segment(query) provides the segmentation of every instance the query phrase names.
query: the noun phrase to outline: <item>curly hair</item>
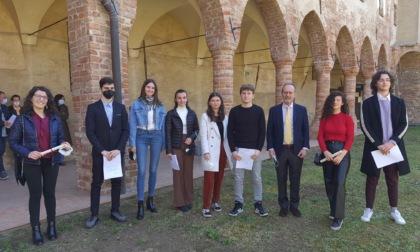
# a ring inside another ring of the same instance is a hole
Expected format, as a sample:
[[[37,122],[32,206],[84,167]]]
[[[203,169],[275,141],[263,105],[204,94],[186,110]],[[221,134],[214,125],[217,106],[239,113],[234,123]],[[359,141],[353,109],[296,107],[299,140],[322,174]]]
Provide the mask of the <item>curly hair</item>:
[[[378,91],[377,87],[377,83],[379,79],[380,79],[382,74],[384,74],[388,75],[391,83],[389,91],[391,93],[393,92],[393,88],[395,79],[391,73],[385,70],[383,70],[376,72],[372,77],[372,79],[370,85],[372,95],[376,95]]]
[[[349,108],[346,97],[345,97],[343,93],[338,91],[335,91],[331,93],[326,99],[323,107],[321,119],[326,119],[330,117],[333,113],[333,107],[335,99],[335,97],[340,96],[342,99],[343,104],[341,108],[341,112],[346,113],[344,114],[349,114]]]
[[[225,109],[223,101],[221,94],[217,92],[214,92],[209,95],[209,96],[207,104],[208,106],[206,113],[212,122],[221,122],[224,120],[225,116]],[[218,110],[218,116],[215,116],[212,108],[210,105],[210,101],[213,97],[217,97],[221,100],[221,104]]]
[[[45,92],[48,98],[47,104],[46,105],[44,109],[45,116],[49,116],[53,114],[57,114],[57,110],[55,105],[54,104],[54,99],[52,94],[50,90],[47,88],[43,86],[34,86],[28,93],[26,97],[24,99],[24,103],[22,109],[22,114],[27,114],[32,115],[35,113],[33,109],[32,99],[34,95],[37,91],[41,91]]]

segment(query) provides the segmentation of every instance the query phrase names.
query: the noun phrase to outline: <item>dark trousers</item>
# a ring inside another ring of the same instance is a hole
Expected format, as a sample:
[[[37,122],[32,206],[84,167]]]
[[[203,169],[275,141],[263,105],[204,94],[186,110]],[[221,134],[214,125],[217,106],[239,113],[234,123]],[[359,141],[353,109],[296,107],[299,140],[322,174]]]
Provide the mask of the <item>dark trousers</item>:
[[[302,169],[303,159],[294,154],[293,149],[282,148],[281,153],[277,154],[278,164],[276,167],[277,178],[278,192],[278,203],[281,208],[288,208],[288,207],[297,209],[299,206],[299,202],[300,198],[299,194],[301,173]],[[290,186],[290,204],[289,201],[287,191],[287,182],[288,176],[289,174]]]
[[[399,176],[397,164],[393,164],[382,168],[385,174],[385,180],[386,180],[389,203],[391,207],[398,207],[398,186]],[[366,181],[365,196],[366,194],[366,208],[370,208],[373,209],[374,202],[376,193],[376,189],[379,179],[379,175],[378,177],[372,176],[367,176]]]
[[[6,148],[6,137],[0,137],[0,172],[5,171],[3,160],[3,156],[5,152]],[[1,133],[1,126],[0,128],[0,135]]]
[[[173,170],[173,180],[174,194],[173,203],[175,207],[180,207],[188,205],[192,205],[194,196],[193,177],[193,167],[194,155],[192,154],[190,155],[185,153],[186,146],[184,143],[187,137],[184,134],[183,137],[181,149],[172,149],[173,152],[177,157],[180,170]]]
[[[223,145],[223,140],[221,143],[219,161],[219,172],[204,171],[204,175],[203,198],[203,209],[210,209],[210,199],[212,203],[218,203],[219,201],[224,172],[226,166],[227,158]],[[211,199],[212,193],[213,194],[212,201]]]
[[[331,162],[325,162],[323,165],[323,170],[325,187],[330,206],[330,213],[334,218],[344,219],[345,205],[346,189],[345,187],[346,179],[350,166],[350,152],[348,152],[341,161],[339,165],[336,165]],[[327,141],[326,146],[329,152],[334,153],[343,149],[345,143],[334,141]]]
[[[92,179],[91,188],[91,207],[90,207],[92,215],[98,215],[100,202],[101,186],[104,180],[103,165],[103,155],[94,155],[93,158]],[[112,178],[111,181],[111,212],[119,211],[120,202],[121,184],[122,178]],[[120,153],[121,157],[122,167],[124,166],[124,155]]]
[[[47,216],[47,221],[55,221],[56,211],[56,204],[55,191],[59,168],[58,164],[52,166],[51,159],[47,159],[41,158],[41,165],[24,164],[23,168],[29,191],[29,204],[30,222],[32,226],[36,226],[40,224],[40,206],[41,196],[44,195],[44,202],[46,210]]]

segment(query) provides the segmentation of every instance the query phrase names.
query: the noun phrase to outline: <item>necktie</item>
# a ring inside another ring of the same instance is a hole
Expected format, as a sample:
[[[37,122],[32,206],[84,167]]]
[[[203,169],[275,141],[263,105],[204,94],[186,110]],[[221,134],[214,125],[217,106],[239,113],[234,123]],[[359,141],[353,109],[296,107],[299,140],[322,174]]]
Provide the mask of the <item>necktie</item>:
[[[112,108],[110,104],[106,104],[106,113],[109,124],[109,126],[112,126],[112,112],[113,114]]]
[[[285,143],[287,144],[291,144],[292,140],[292,124],[290,112],[290,106],[288,107],[287,108],[285,123],[285,137],[284,135]]]

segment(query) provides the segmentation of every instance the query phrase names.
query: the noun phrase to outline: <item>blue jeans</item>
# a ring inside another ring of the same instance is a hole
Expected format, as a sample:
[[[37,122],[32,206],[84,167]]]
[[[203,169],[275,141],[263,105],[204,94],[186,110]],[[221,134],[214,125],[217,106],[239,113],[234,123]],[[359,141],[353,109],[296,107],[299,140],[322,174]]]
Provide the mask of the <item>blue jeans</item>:
[[[3,156],[5,152],[6,148],[6,137],[0,137],[1,138],[0,141],[0,172],[5,171],[4,165],[3,162]],[[1,130],[0,133],[1,135]]]
[[[137,129],[136,138],[136,150],[138,170],[137,187],[138,200],[143,202],[144,198],[144,194],[145,180],[147,161],[147,155],[148,149],[150,146],[150,160],[149,173],[148,192],[148,196],[154,196],[154,192],[156,183],[157,169],[159,161],[160,155],[163,145],[162,130],[147,130]]]

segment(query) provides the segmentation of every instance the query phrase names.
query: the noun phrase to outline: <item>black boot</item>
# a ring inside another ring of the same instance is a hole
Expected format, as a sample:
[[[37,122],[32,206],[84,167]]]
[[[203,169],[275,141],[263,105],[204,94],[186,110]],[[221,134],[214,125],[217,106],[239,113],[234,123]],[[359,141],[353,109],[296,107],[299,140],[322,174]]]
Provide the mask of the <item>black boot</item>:
[[[49,222],[48,221],[47,233],[48,239],[51,241],[57,239],[57,233],[56,231],[55,222],[53,221]]]
[[[138,220],[142,220],[144,217],[144,208],[143,201],[138,201],[138,205],[137,218]]]
[[[153,201],[153,196],[149,197],[147,199],[147,209],[151,211],[149,212],[156,213],[157,211],[157,209]]]
[[[38,246],[43,245],[43,239],[40,229],[40,225],[36,225],[38,226],[32,226],[32,233],[33,243]]]

